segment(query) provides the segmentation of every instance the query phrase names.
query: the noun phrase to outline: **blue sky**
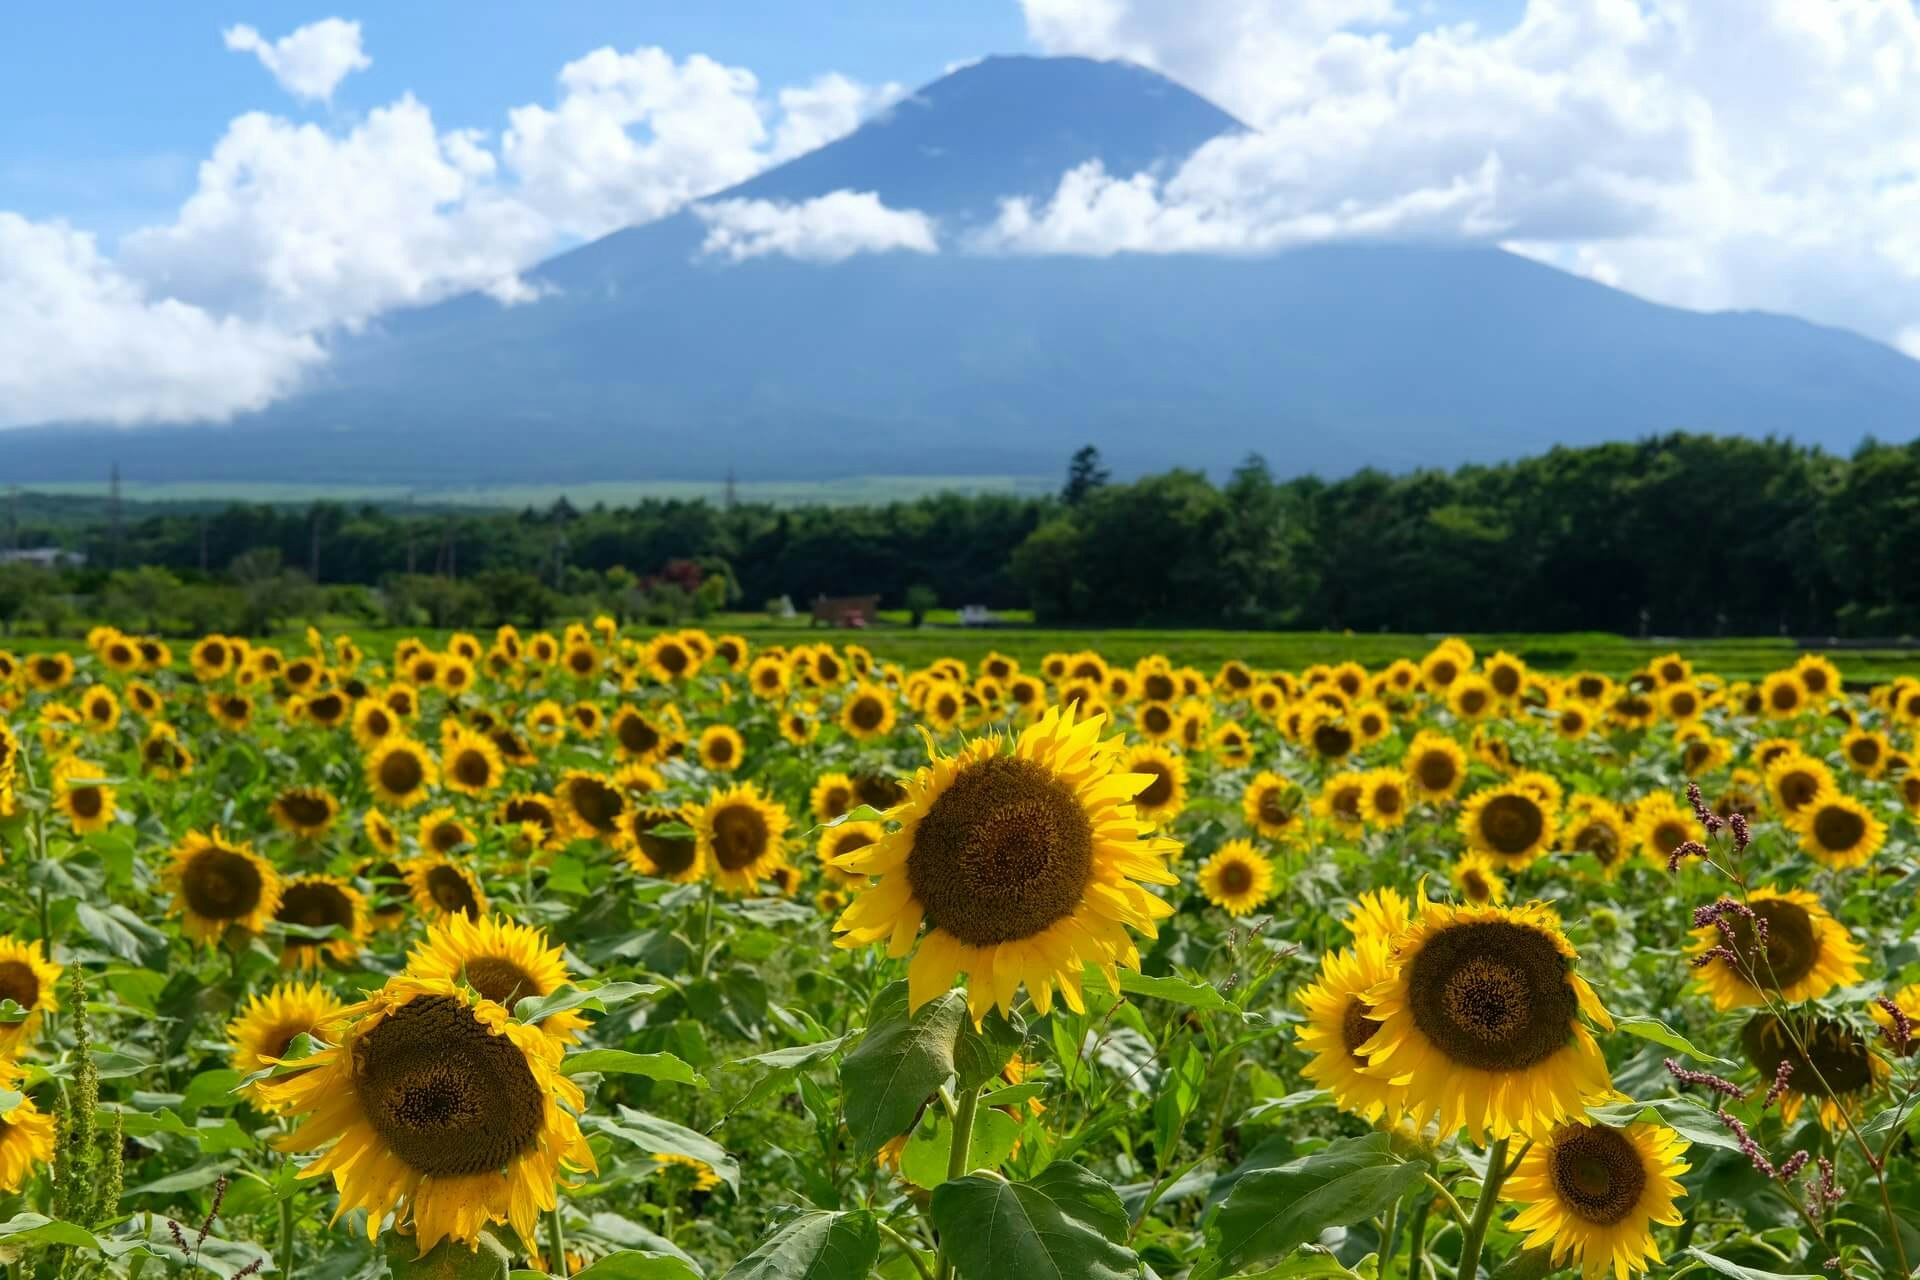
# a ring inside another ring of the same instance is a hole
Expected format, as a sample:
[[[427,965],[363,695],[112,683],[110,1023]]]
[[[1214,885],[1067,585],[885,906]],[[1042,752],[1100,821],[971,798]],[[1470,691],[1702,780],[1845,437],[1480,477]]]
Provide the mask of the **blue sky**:
[[[1017,3],[982,0],[570,0],[544,4],[498,0],[413,0],[358,8],[285,0],[172,0],[154,4],[73,0],[61,5],[11,5],[0,45],[0,174],[0,206],[36,219],[65,218],[108,239],[164,218],[193,190],[195,167],[237,114],[259,109],[294,118],[337,122],[411,92],[430,107],[440,128],[502,129],[509,105],[552,100],[557,69],[594,48],[657,45],[679,58],[697,53],[752,70],[766,90],[837,71],[863,83],[924,84],[953,62],[991,53],[1036,51]],[[225,49],[220,32],[244,21],[270,39],[332,13],[359,21],[374,65],[345,79],[329,107],[291,101],[254,60]],[[1407,38],[1439,21],[1509,25],[1525,0],[1448,0],[1411,7],[1395,38]]]

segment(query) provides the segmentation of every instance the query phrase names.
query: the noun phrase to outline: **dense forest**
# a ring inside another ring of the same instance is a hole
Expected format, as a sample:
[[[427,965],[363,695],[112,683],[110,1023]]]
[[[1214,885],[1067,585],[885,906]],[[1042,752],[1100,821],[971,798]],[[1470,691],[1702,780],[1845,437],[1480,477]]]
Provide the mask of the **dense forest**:
[[[535,623],[589,606],[660,621],[818,594],[879,594],[886,606],[1032,607],[1040,621],[1070,624],[1429,630],[1607,630],[1625,633],[1898,635],[1920,629],[1920,445],[1865,445],[1848,459],[1783,442],[1679,434],[1458,470],[1277,479],[1285,461],[1250,458],[1221,483],[1187,470],[1112,482],[1090,448],[1076,455],[1061,494],[1047,498],[945,495],[873,507],[780,508],[671,500],[578,511],[566,503],[520,513],[315,505],[144,510],[118,522],[55,520],[41,498],[12,533],[20,546],[62,544],[87,555],[86,567],[59,572],[0,565],[0,626],[28,620],[55,627],[77,611],[113,615],[125,625],[260,627],[319,608],[446,625]]]

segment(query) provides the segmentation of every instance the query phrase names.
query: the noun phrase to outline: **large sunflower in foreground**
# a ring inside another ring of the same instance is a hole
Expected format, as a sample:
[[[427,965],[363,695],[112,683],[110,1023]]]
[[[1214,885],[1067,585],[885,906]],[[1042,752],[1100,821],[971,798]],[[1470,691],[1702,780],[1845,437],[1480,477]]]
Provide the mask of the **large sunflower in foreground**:
[[[1755,926],[1739,913],[1723,916],[1734,932],[1731,948],[1741,959],[1737,966],[1718,955],[1696,970],[1696,981],[1721,1010],[1767,1004],[1770,994],[1790,1003],[1821,998],[1839,986],[1857,983],[1863,974],[1863,952],[1842,924],[1829,915],[1813,893],[1803,890],[1754,889],[1748,896],[1746,906],[1767,925],[1765,947],[1758,946]],[[1695,929],[1689,950],[1697,956],[1729,944],[1716,924]]]
[[[969,975],[969,1004],[978,1019],[992,1006],[1009,1009],[1022,982],[1042,1015],[1050,1009],[1056,984],[1070,1009],[1084,1009],[1079,986],[1085,966],[1097,966],[1117,985],[1116,965],[1138,968],[1138,953],[1128,929],[1155,936],[1155,923],[1172,909],[1140,883],[1177,884],[1165,863],[1173,842],[1147,838],[1131,801],[1149,779],[1116,768],[1125,745],[1119,735],[1101,741],[1104,715],[1079,721],[1070,707],[1050,709],[1011,743],[993,735],[969,743],[953,756],[937,755],[907,784],[905,800],[889,815],[900,829],[843,860],[847,868],[880,877],[836,922],[839,946],[852,947],[888,939],[890,956],[912,955],[909,1004],[915,1008],[950,988],[957,973]]]
[[[1476,1143],[1513,1134],[1544,1135],[1552,1125],[1584,1114],[1585,1101],[1611,1088],[1605,1059],[1581,1014],[1607,1030],[1613,1025],[1589,984],[1572,969],[1577,954],[1560,929],[1558,917],[1544,904],[1472,907],[1428,901],[1394,944],[1394,972],[1369,993],[1381,1029],[1362,1046],[1369,1074],[1407,1089],[1406,1110],[1419,1125],[1437,1117],[1441,1138],[1465,1129]]]
[[[464,983],[485,998],[511,1011],[522,997],[543,997],[573,980],[560,947],[550,945],[544,931],[490,914],[475,920],[456,913],[435,923],[408,957],[405,973],[416,978]],[[564,1044],[578,1039],[587,1022],[575,1010],[553,1014],[538,1025],[542,1031]]]
[[[764,877],[784,862],[784,838],[791,821],[784,806],[762,795],[757,786],[750,783],[713,793],[707,803],[694,812],[692,824],[697,834],[698,854],[719,888],[736,893],[752,893]]]
[[[231,1049],[229,1067],[245,1076],[272,1066],[283,1057],[294,1039],[304,1033],[318,1040],[326,1040],[328,1031],[346,1009],[345,1004],[317,983],[282,983],[267,993],[251,995],[227,1026],[226,1033]],[[259,1081],[247,1087],[246,1093],[264,1110],[271,1107],[259,1094]]]
[[[559,1072],[563,1046],[539,1028],[514,1022],[504,1007],[446,981],[401,975],[349,1010],[341,1042],[304,1060],[310,1068],[261,1085],[268,1102],[304,1117],[298,1128],[276,1144],[284,1151],[324,1153],[301,1171],[302,1179],[332,1175],[340,1194],[340,1211],[365,1208],[370,1238],[390,1212],[411,1223],[423,1254],[447,1238],[471,1243],[488,1224],[507,1222],[531,1245],[540,1213],[554,1208],[556,1183],[564,1172],[592,1170],[596,1165],[573,1114],[584,1104],[580,1089]]]
[[[1620,1280],[1663,1260],[1651,1233],[1653,1224],[1678,1225],[1683,1218],[1673,1202],[1685,1192],[1677,1179],[1691,1167],[1683,1158],[1689,1144],[1667,1126],[1641,1122],[1618,1128],[1592,1123],[1561,1124],[1533,1143],[1504,1189],[1505,1196],[1525,1206],[1510,1225],[1514,1231],[1530,1233],[1523,1247],[1551,1246],[1553,1267],[1578,1264],[1583,1280],[1599,1280],[1610,1270]]]
[[[211,944],[218,941],[232,925],[251,933],[260,933],[279,907],[282,890],[281,879],[272,865],[255,853],[249,843],[230,842],[216,827],[210,835],[191,830],[174,849],[162,880],[174,895],[173,911],[182,916],[182,929],[189,937]]]
[[[24,1097],[0,1119],[0,1194],[10,1194],[19,1190],[32,1178],[37,1167],[49,1164],[54,1156],[55,1140],[55,1117],[40,1112],[31,1100]],[[22,1068],[4,1059],[0,1059],[0,1090],[19,1092],[25,1072]]]
[[[1328,1090],[1337,1106],[1371,1121],[1399,1117],[1408,1089],[1365,1071],[1369,1059],[1358,1050],[1379,1031],[1369,993],[1392,976],[1391,950],[1387,938],[1362,934],[1353,948],[1329,952],[1323,959],[1318,980],[1296,996],[1306,1018],[1296,1034],[1301,1047],[1313,1056],[1302,1073],[1319,1087]]]
[[[0,1057],[16,1056],[20,1045],[34,1038],[44,1013],[58,1010],[57,988],[63,967],[47,961],[40,940],[21,941],[8,934],[0,937],[0,1000],[11,1000],[27,1012],[23,1020],[10,1023],[0,1022]]]

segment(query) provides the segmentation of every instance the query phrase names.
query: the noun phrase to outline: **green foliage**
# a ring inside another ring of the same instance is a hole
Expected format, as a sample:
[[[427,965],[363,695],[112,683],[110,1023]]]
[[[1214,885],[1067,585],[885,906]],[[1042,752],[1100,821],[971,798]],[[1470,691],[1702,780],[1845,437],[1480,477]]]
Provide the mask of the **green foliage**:
[[[948,1181],[932,1193],[932,1216],[961,1280],[1000,1280],[1005,1277],[1034,1277],[1038,1280],[1134,1280],[1142,1274],[1140,1260],[1127,1243],[1130,1219],[1119,1197],[1107,1183],[1077,1164],[1061,1161],[1049,1165],[1029,1181],[1014,1182],[986,1173]]]

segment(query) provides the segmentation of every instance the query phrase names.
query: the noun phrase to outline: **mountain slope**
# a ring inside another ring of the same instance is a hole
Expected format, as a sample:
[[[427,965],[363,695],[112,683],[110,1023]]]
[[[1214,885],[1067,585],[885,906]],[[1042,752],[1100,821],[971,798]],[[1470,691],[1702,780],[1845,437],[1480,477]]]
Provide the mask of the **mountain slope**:
[[[1126,471],[1178,464],[1223,467],[1256,448],[1284,472],[1452,464],[1676,428],[1790,436],[1844,450],[1867,434],[1905,439],[1920,428],[1920,364],[1859,336],[1773,315],[1693,313],[1659,306],[1497,250],[1372,244],[1316,247],[1268,257],[984,258],[959,253],[866,255],[831,265],[768,257],[735,264],[700,254],[706,226],[691,213],[620,231],[529,272],[556,292],[513,309],[473,296],[395,317],[343,350],[313,391],[232,427],[9,433],[4,480],[93,476],[108,451],[138,478],[456,483],[715,477],[732,465],[742,477],[1054,472],[1074,446],[1094,440]],[[848,137],[758,176],[720,197],[798,200],[850,188],[938,215],[947,229],[988,216],[1006,194],[1046,195],[1068,167],[1095,157],[1120,174],[1171,163],[1238,122],[1175,84],[1125,63],[994,58],[943,78]]]

